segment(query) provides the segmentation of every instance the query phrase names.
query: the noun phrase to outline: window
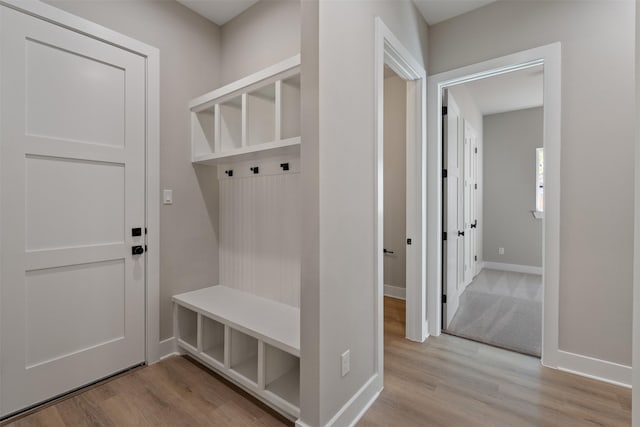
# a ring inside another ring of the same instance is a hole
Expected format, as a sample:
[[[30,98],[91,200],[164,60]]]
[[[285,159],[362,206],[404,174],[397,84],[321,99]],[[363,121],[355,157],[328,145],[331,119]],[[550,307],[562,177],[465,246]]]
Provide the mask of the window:
[[[536,151],[536,212],[544,212],[544,148],[537,148]]]

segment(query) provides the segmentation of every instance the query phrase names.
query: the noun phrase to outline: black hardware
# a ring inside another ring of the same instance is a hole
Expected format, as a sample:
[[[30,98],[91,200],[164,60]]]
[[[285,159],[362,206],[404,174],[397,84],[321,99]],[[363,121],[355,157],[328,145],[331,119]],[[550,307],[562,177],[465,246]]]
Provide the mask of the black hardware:
[[[458,231],[457,233],[459,237],[462,236],[466,235],[464,233],[464,231]]]
[[[476,155],[478,152],[477,146],[475,149],[474,147],[474,151]]]
[[[474,223],[473,222],[470,226],[470,228],[477,228],[477,220],[475,220]]]
[[[447,106],[442,106],[442,115],[446,115],[448,114],[448,110]]]
[[[474,261],[477,261],[477,255],[474,256]]]
[[[447,295],[442,295],[442,303],[447,303]]]
[[[386,249],[383,249],[383,253],[386,254],[394,254],[394,251],[390,251]]]
[[[225,170],[225,174],[229,177],[233,177],[233,171],[232,169],[230,170]]]
[[[412,243],[412,239],[410,238],[408,238],[406,239],[407,245],[411,245]]]
[[[447,169],[443,169],[443,178],[447,178]]]
[[[259,167],[257,166],[253,167],[250,168],[250,169],[253,173],[254,174],[258,174],[259,172]]]
[[[283,171],[289,171],[289,164],[288,162],[286,163],[281,163],[280,166],[281,167]]]
[[[143,246],[137,245],[139,246],[133,246],[132,249],[132,255],[140,255],[144,253],[145,252],[145,248]]]
[[[478,188],[477,182],[475,185],[474,183],[474,189],[477,190]]]
[[[443,240],[446,241],[447,239],[447,232],[443,232]]]
[[[148,233],[147,228],[146,226],[145,229],[145,235]]]
[[[135,237],[141,236],[142,232],[141,228],[137,227],[138,228],[132,228],[132,236]]]

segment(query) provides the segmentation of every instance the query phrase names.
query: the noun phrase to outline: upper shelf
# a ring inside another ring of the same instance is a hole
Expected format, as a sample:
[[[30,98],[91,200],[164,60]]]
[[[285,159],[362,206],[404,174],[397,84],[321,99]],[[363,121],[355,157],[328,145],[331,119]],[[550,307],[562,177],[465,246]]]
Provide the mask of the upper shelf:
[[[284,150],[289,151],[300,145],[300,56],[298,55],[192,100],[189,105],[192,117],[192,159],[193,163],[213,164],[244,159],[248,156],[254,158]]]

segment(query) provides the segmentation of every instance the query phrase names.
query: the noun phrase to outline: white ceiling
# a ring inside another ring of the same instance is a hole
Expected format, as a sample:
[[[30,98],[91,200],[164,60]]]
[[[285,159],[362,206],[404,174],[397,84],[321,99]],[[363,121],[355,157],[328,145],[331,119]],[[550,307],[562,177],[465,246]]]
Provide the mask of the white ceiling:
[[[422,15],[429,25],[434,25],[438,23],[481,7],[493,2],[497,0],[413,0]]]
[[[176,0],[180,3],[215,23],[219,25],[223,25],[259,1],[260,0]],[[478,8],[497,0],[413,0],[422,15],[429,25],[434,25],[438,23]]]
[[[475,102],[482,115],[494,114],[522,109],[538,107],[543,105],[543,66],[538,66],[508,73],[475,81],[454,87],[454,92],[460,88],[468,92]]]
[[[221,26],[240,14],[250,7],[258,2],[260,0],[176,0],[180,3],[215,23]]]

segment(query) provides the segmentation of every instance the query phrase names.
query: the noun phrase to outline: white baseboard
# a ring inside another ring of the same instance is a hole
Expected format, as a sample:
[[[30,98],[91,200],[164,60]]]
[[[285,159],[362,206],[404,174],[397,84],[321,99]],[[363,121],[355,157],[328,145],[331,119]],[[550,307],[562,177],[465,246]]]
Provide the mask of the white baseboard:
[[[608,383],[628,388],[631,388],[632,380],[632,367],[587,356],[577,354],[561,350],[558,350],[556,359],[557,361],[557,369],[575,374]]]
[[[496,270],[513,272],[531,274],[535,274],[542,275],[543,271],[542,267],[502,263],[484,261],[482,267],[483,268]]]
[[[334,416],[325,426],[354,426],[374,402],[382,391],[381,383],[377,374],[375,374],[364,384]]]
[[[390,285],[385,284],[384,287],[384,296],[392,297],[397,299],[406,300],[406,288]]]
[[[159,346],[159,354],[160,356],[159,361],[169,357],[180,354],[177,347],[176,341],[174,337],[170,337],[170,338],[160,341]]]

